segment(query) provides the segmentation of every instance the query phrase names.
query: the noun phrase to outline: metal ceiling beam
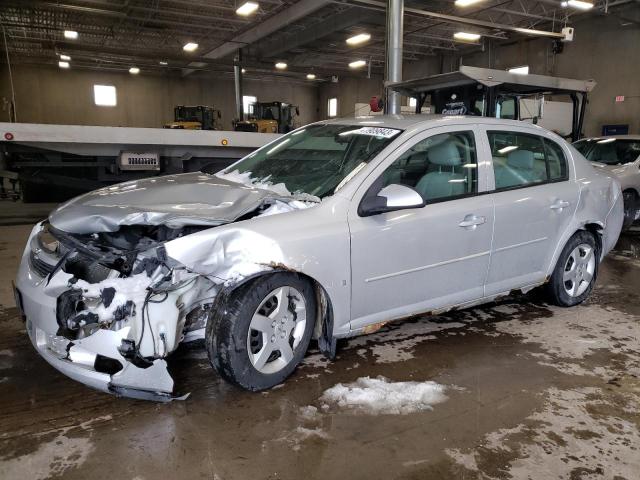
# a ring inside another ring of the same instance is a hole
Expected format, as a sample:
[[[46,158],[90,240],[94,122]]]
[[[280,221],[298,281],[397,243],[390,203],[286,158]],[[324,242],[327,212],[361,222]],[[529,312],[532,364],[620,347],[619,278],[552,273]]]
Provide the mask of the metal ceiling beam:
[[[350,9],[331,16],[305,29],[300,33],[293,35],[282,36],[273,40],[262,42],[256,51],[256,56],[264,58],[269,58],[276,57],[281,54],[323,38],[337,31],[343,30],[356,24],[374,23],[384,25],[384,17],[376,12],[362,12],[355,8]]]
[[[185,57],[167,55],[157,51],[148,49],[133,52],[130,48],[122,47],[110,47],[102,45],[95,45],[79,44],[71,42],[56,42],[56,46],[59,50],[76,58],[89,60],[93,59],[97,60],[101,58],[93,54],[110,55],[121,58],[123,65],[135,64],[137,60],[148,61],[156,65],[159,58],[168,61],[171,68],[181,68],[185,61]],[[189,59],[223,68],[231,73],[233,65],[240,65],[249,69],[271,72],[275,75],[273,64],[269,62],[264,62],[254,57],[245,57],[242,62],[226,59],[210,59],[202,57],[197,57]],[[346,65],[342,68],[314,68],[314,72],[320,75],[329,76],[338,73],[354,73]],[[282,75],[298,73],[302,75],[309,73],[309,67],[292,60],[287,70]],[[43,44],[38,40],[24,40],[28,43]],[[53,65],[58,60],[53,56],[49,58]],[[191,69],[195,71],[208,69],[207,68],[201,67]],[[0,57],[0,64],[4,63]],[[13,50],[10,45],[9,52]],[[131,61],[125,62],[125,58]]]
[[[226,57],[247,46],[316,11],[332,2],[332,0],[301,0],[290,7],[270,17],[251,28],[203,55],[206,59],[218,59]],[[192,72],[188,68],[184,73],[185,76]]]
[[[491,22],[473,18],[462,17],[424,10],[414,8],[406,7],[405,12],[410,14],[423,16],[437,19],[449,23],[453,23],[469,25],[518,33],[526,35],[560,39],[564,38],[564,34],[548,31],[522,28],[517,26]],[[353,4],[367,5],[379,9],[386,9],[386,3],[376,0],[349,0],[348,3]]]

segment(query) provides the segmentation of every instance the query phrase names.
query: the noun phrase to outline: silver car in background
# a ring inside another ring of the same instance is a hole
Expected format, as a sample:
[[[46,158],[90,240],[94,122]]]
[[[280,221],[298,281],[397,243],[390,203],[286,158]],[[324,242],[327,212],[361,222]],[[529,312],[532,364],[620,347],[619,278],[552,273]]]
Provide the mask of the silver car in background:
[[[624,204],[624,228],[629,228],[640,216],[640,135],[620,135],[618,136],[596,137],[584,139],[573,144],[594,166],[615,176],[620,182],[623,194]]]
[[[183,342],[204,339],[212,365],[222,377],[248,390],[261,390],[279,384],[295,370],[313,337],[324,354],[333,359],[337,339],[374,331],[384,323],[412,315],[478,305],[517,290],[524,292],[545,284],[551,303],[574,306],[590,295],[602,259],[615,245],[624,219],[620,184],[602,169],[594,169],[577,150],[556,135],[534,125],[499,119],[414,115],[410,117],[365,117],[315,123],[291,132],[218,173],[197,172],[128,182],[85,194],[62,205],[33,229],[18,273],[16,294],[26,320],[26,329],[36,350],[56,369],[95,388],[120,395],[165,400],[172,398],[174,385],[165,360]]]

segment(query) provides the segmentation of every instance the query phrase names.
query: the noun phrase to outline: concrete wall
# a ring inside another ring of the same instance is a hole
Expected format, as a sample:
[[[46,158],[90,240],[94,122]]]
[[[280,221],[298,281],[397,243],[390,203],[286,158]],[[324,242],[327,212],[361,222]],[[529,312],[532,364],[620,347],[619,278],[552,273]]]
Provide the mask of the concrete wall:
[[[553,56],[551,49],[551,41],[542,39],[524,40],[518,43],[500,47],[462,57],[446,57],[443,61],[445,71],[450,71],[457,68],[460,61],[465,65],[503,69],[515,66],[529,65],[531,73],[535,73],[580,79],[593,79],[597,81],[597,86],[591,94],[585,120],[584,133],[590,136],[601,134],[602,126],[606,124],[629,124],[631,133],[640,134],[640,30],[635,26],[622,27],[614,17],[597,17],[575,24],[575,40],[564,44],[564,52]],[[615,103],[615,96],[625,96],[625,102]]]
[[[17,116],[19,122],[140,127],[159,127],[173,119],[174,105],[212,105],[222,110],[222,121],[225,129],[230,129],[235,110],[234,84],[232,78],[191,77],[185,78],[173,75],[133,75],[126,73],[113,73],[43,67],[14,66],[13,71],[16,94]],[[297,123],[303,124],[316,120],[318,91],[317,85],[292,83],[285,79],[270,81],[244,80],[244,94],[257,96],[259,101],[286,101],[300,106],[301,116]],[[115,85],[117,90],[117,107],[101,107],[94,105],[93,84]],[[6,101],[11,98],[7,68],[0,70],[0,107],[0,121],[7,121],[9,117]]]

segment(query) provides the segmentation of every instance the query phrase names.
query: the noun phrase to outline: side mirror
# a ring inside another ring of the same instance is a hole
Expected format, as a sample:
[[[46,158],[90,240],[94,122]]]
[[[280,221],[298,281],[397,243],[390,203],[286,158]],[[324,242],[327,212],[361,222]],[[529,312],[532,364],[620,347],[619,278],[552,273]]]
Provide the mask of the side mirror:
[[[390,184],[379,191],[377,195],[367,195],[363,200],[359,209],[360,216],[370,216],[378,214],[397,210],[423,207],[425,203],[421,195],[413,189],[407,186],[396,184]]]

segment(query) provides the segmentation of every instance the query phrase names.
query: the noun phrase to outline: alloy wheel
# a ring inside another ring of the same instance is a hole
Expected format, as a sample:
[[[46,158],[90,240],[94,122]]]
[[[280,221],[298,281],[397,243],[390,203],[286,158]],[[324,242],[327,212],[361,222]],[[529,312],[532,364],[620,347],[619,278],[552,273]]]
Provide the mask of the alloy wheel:
[[[572,297],[579,297],[586,291],[592,281],[595,270],[596,262],[594,248],[588,244],[584,243],[577,246],[569,255],[566,262],[563,274],[563,282],[566,293]]]
[[[294,351],[304,336],[306,325],[306,307],[304,296],[296,288],[289,286],[282,286],[270,292],[261,302],[252,318],[247,335],[247,349],[250,361],[254,368],[261,373],[270,374],[280,371],[294,359]]]

